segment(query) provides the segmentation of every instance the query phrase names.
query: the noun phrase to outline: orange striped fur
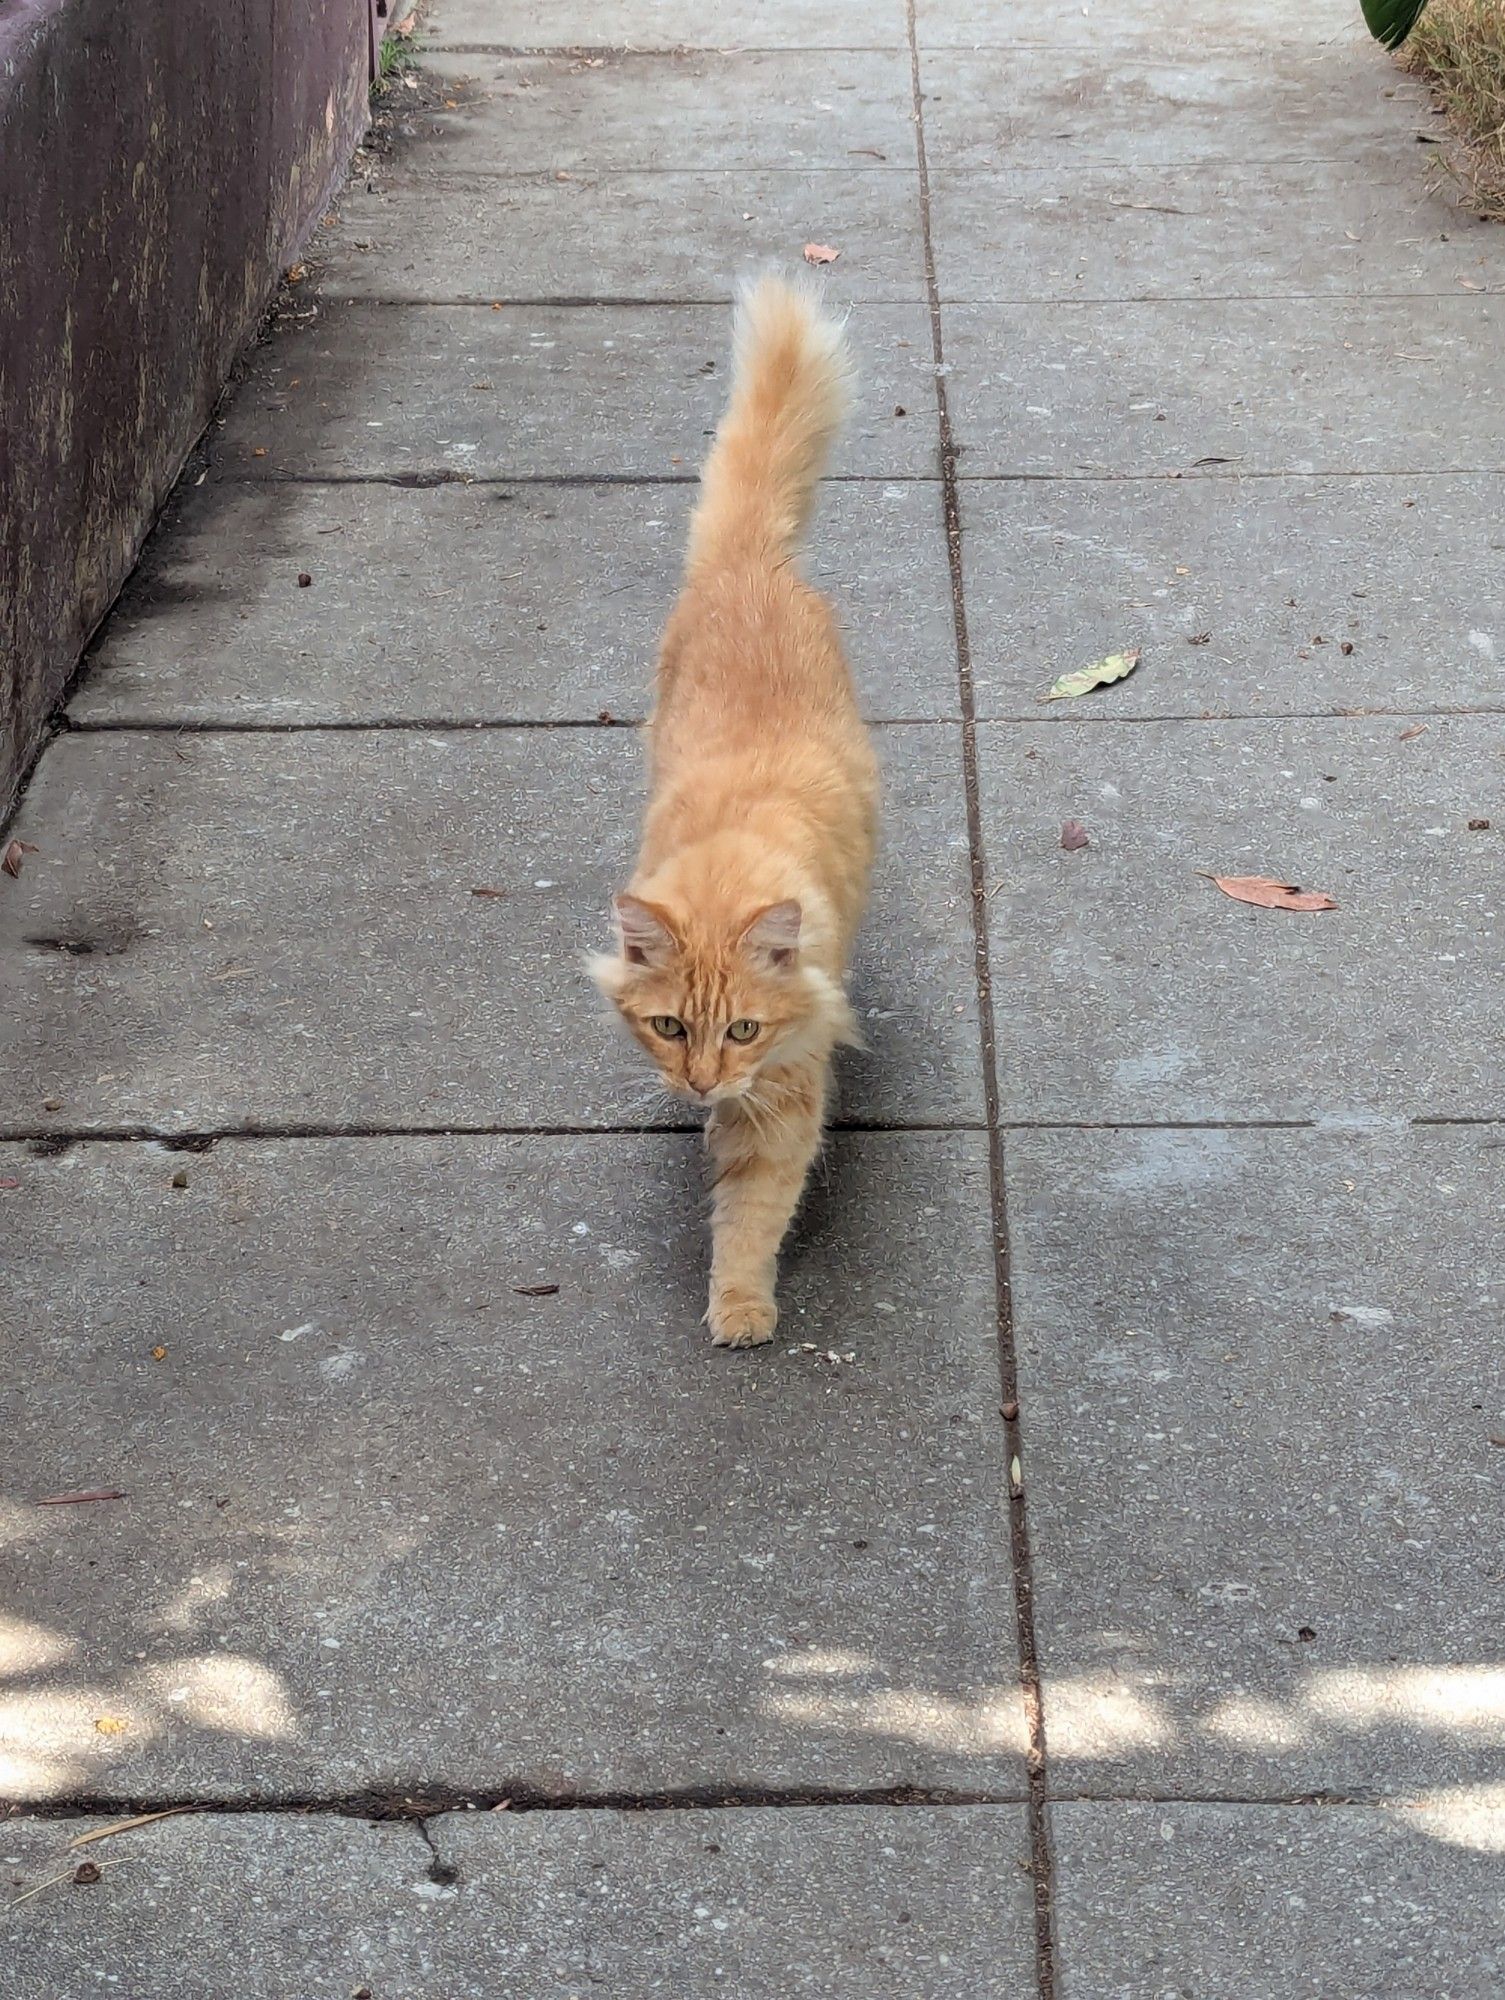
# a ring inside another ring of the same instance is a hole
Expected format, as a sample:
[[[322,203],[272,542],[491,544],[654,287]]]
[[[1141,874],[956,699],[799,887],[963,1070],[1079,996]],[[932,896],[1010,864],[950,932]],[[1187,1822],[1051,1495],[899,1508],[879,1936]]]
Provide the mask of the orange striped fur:
[[[776,1257],[820,1143],[834,1047],[857,1037],[843,982],[865,899],[876,837],[877,767],[830,608],[795,565],[819,478],[850,398],[843,332],[804,293],[768,277],[745,294],[738,313],[733,393],[707,462],[691,527],[683,588],[663,638],[650,740],[650,796],[636,871],[617,903],[618,950],[592,962],[595,979],[674,1092],[710,1109],[707,1137],[715,1168],[709,1324],[718,1345],[754,1345],[774,1333]]]

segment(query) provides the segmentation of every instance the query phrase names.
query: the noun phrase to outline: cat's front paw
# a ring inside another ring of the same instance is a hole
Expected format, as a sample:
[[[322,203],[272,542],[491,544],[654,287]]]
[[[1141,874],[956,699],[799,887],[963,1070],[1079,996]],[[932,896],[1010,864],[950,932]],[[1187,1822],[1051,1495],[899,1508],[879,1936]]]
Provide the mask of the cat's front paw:
[[[707,1317],[712,1330],[713,1345],[740,1348],[764,1344],[772,1338],[778,1319],[778,1308],[773,1299],[734,1294],[713,1295]]]

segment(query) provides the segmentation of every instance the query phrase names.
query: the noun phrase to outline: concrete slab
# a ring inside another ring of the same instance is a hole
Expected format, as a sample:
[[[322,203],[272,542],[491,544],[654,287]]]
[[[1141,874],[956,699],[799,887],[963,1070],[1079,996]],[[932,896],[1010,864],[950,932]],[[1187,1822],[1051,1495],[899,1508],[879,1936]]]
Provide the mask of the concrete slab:
[[[1499,1436],[1505,1433],[1498,1242],[1505,1157],[1495,1129],[1090,1132],[1012,1135],[1008,1166],[1037,1629],[1055,1791],[1407,1797],[1432,1786],[1500,1791],[1505,1775],[1505,1675],[1498,1665]],[[1333,1979],[1323,1991],[1379,1991]]]
[[[1068,2000],[1149,2000],[1149,1996],[1195,1994],[1198,2000],[1328,2000],[1340,1995],[1489,2000],[1505,1979],[1505,1954],[1498,1908],[1499,1851],[1505,1840],[1505,1811],[1442,1805],[1418,1811],[1379,1811],[1355,1807],[1066,1804],[1055,1809],[1059,1991]]]
[[[946,308],[945,341],[963,476],[1035,473],[1056,476],[1222,476],[1279,472],[1324,473],[1500,470],[1503,456],[1494,402],[1494,351],[1505,330],[1505,300],[1465,295],[1416,301],[1223,301]]]
[[[263,476],[396,478],[632,475],[667,478],[695,472],[725,400],[730,331],[727,307],[398,307],[359,303],[324,308],[313,322],[278,334],[249,358],[247,377],[227,411],[217,453],[223,464]],[[920,306],[858,306],[850,314],[849,335],[861,381],[857,407],[834,461],[836,472],[891,477],[932,474],[938,469],[932,428],[894,416],[896,406],[918,411],[933,403],[933,361],[928,316]]]
[[[138,1860],[85,1891],[63,1885],[10,1914],[16,2000],[93,2000],[102,1966],[126,1967],[157,2000],[198,2000],[230,1977],[243,2000],[368,1993],[383,2000],[492,2000],[500,1990],[520,2000],[555,2000],[600,1989],[620,2000],[735,1994],[748,2000],[870,2000],[1015,2000],[1033,1976],[1023,1813],[1015,1808],[953,1810],[878,1808],[442,1816],[427,1823],[433,1852],[416,1827],[318,1819],[206,1816],[164,1823],[112,1842],[109,1854]],[[76,1824],[27,1821],[4,1828],[4,1852],[20,1854],[26,1881],[67,1863],[64,1838]]]
[[[1358,174],[1350,162],[1221,166],[936,172],[931,179],[938,275],[943,299],[960,302],[992,299],[1114,300],[1227,296],[1288,297],[1461,293],[1505,280],[1505,255],[1491,227],[1427,184],[1424,158],[1403,156],[1381,171],[1371,162]]]
[[[903,0],[831,0],[814,10],[803,0],[720,0],[713,10],[692,0],[433,0],[423,18],[423,41],[451,47],[586,48],[755,48],[904,47],[906,36]]]
[[[1034,0],[1028,9],[999,7],[998,0],[916,0],[917,33],[921,46],[1004,47],[1034,43],[1054,48],[1077,45],[1100,52],[1107,48],[1141,47],[1173,61],[1187,49],[1265,51],[1272,47],[1326,49],[1349,44],[1374,48],[1346,0],[1272,0],[1259,19],[1222,6],[1187,7],[1184,0]],[[493,0],[464,0],[477,15],[492,8]],[[639,0],[639,12],[655,5],[655,0]]]
[[[677,586],[694,484],[453,486],[417,491],[381,484],[242,483],[188,488],[160,526],[94,651],[69,713],[79,722],[287,724],[408,720],[453,721],[637,719],[644,713],[658,638]],[[822,495],[805,572],[835,596],[869,712],[884,719],[954,714],[957,700],[948,567],[938,483],[829,482]]]
[[[984,1144],[980,1134],[845,1135],[833,1142],[785,1261],[781,1338],[746,1362],[712,1350],[704,1326],[704,1163],[692,1136],[222,1141],[208,1153],[97,1143],[51,1158],[5,1148],[7,1403],[5,1795],[13,1799],[395,1796],[482,1792],[545,1796],[913,1787],[1023,1796],[1023,1724],[1017,1695]],[[100,1486],[124,1490],[118,1502],[38,1509],[38,1497]]]
[[[1078,724],[1083,711],[1069,702],[1038,705],[1056,675],[1130,644],[1144,648],[1142,668],[1088,710],[1093,719],[1366,709],[1505,708],[1505,630],[1494,591],[1505,510],[1505,475],[1409,479],[1155,480],[968,483],[962,496],[964,572],[974,678],[980,713]]]
[[[986,724],[979,735],[992,901],[994,996],[1006,1118],[1051,1122],[1496,1117],[1504,1112],[1496,1050],[1505,1031],[1505,1001],[1492,970],[1500,955],[1500,762],[1505,726],[1496,718],[1437,718],[1418,740],[1400,742],[1400,718],[1370,720],[1164,724],[1153,733],[1108,722],[1020,729]],[[1312,916],[1250,907],[1223,897],[1202,873],[1269,875],[1334,894],[1341,908]],[[1063,854],[1058,835],[1067,817],[1086,823],[1092,847]],[[1439,1007],[1442,987],[1472,995],[1467,1008]]]
[[[632,733],[605,729],[258,735],[68,734],[48,750],[16,826],[38,849],[0,899],[0,948],[9,954],[12,1002],[0,1015],[0,1113],[12,1130],[140,1128],[156,1131],[323,1126],[620,1126],[649,1101],[649,1073],[585,979],[580,954],[604,942],[610,893],[625,879],[636,837],[642,752]],[[852,991],[871,1046],[842,1066],[842,1107],[863,1122],[959,1122],[981,1116],[964,810],[957,736],[949,727],[885,730],[879,746],[888,775],[887,840]]]
[[[448,167],[467,171],[545,173],[665,168],[744,169],[764,167],[849,168],[860,149],[875,149],[899,166],[915,166],[911,64],[906,50],[825,51],[817,68],[802,51],[678,52],[646,55],[616,53],[589,61],[576,53],[547,57],[428,52],[423,63],[428,77],[449,93],[408,120],[403,166],[421,166],[438,152]]]
[[[1269,32],[1259,46],[1242,53],[1205,53],[1183,47],[1160,53],[1131,51],[1118,42],[1081,48],[1015,49],[1002,61],[993,53],[926,47],[921,72],[927,153],[933,165],[979,167],[1268,162],[1386,158],[1399,165],[1414,159],[1416,129],[1432,127],[1426,95],[1419,83],[1397,71],[1374,46],[1348,40],[1328,47],[1289,46]]]
[[[837,246],[842,255],[823,275],[833,301],[924,301],[926,289],[915,173],[853,158],[842,171],[759,170],[586,174],[559,181],[551,176],[405,175],[400,184],[346,197],[337,236],[320,242],[324,287],[333,298],[508,300],[514,304],[543,299],[731,300],[737,276],[766,264],[801,265],[805,242]]]

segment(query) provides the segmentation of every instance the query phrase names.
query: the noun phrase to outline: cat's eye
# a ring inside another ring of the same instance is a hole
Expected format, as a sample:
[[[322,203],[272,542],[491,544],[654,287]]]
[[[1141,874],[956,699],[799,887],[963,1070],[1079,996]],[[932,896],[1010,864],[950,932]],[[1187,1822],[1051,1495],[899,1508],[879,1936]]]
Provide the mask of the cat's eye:
[[[759,1034],[761,1025],[757,1020],[744,1018],[732,1022],[726,1031],[728,1039],[735,1043],[744,1044],[752,1042]]]
[[[685,1025],[678,1018],[669,1016],[650,1017],[649,1024],[652,1030],[663,1039],[669,1040],[685,1038],[686,1033]]]

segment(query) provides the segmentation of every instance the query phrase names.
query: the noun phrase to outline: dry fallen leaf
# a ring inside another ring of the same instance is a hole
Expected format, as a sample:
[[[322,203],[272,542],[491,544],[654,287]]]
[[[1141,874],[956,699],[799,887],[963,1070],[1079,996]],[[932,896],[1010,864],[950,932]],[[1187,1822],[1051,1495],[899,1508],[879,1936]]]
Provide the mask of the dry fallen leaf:
[[[1142,651],[1136,648],[1129,651],[1110,655],[1087,666],[1058,678],[1046,694],[1038,698],[1041,702],[1067,698],[1076,698],[1099,687],[1122,679],[1132,672],[1140,660]]]
[[[513,1287],[513,1291],[518,1295],[526,1297],[540,1297],[553,1296],[559,1292],[560,1287],[556,1282]]]
[[[97,1733],[108,1736],[118,1735],[127,1731],[129,1725],[119,1717],[107,1714],[94,1719],[94,1727]]]
[[[1226,895],[1235,900],[1260,907],[1312,912],[1336,909],[1340,906],[1327,893],[1303,890],[1297,886],[1261,876],[1224,876],[1208,875],[1209,879]]]
[[[1400,733],[1397,740],[1403,742],[1412,741],[1428,731],[1429,725],[1425,723],[1416,723]]]
[[[1062,824],[1060,844],[1063,850],[1070,852],[1084,849],[1090,845],[1089,834],[1080,821],[1068,820]]]
[[[9,1191],[19,1189],[21,1184],[19,1178],[15,1176],[0,1177],[0,1190]]]
[[[20,878],[24,856],[39,851],[34,844],[13,838],[7,845],[0,860],[0,869],[13,878]]]
[[[154,1360],[160,1362],[166,1358],[168,1351],[167,1346],[158,1344],[151,1351],[151,1355]]]
[[[481,898],[499,899],[505,897],[507,893],[505,888],[490,886],[473,886],[470,891],[472,895]]]
[[[841,253],[837,247],[810,242],[803,246],[803,260],[812,265],[825,265],[833,263],[838,259]]]
[[[41,1506],[56,1506],[116,1500],[126,1497],[124,1490],[110,1489],[97,1489],[71,1492],[40,1498],[34,1504]]]

